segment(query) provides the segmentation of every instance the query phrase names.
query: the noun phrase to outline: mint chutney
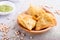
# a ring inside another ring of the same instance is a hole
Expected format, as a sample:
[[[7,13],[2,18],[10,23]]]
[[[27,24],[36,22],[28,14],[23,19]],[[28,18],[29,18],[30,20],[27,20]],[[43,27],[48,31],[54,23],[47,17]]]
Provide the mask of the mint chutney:
[[[13,10],[13,7],[12,7],[8,5],[0,5],[0,12],[9,12]]]

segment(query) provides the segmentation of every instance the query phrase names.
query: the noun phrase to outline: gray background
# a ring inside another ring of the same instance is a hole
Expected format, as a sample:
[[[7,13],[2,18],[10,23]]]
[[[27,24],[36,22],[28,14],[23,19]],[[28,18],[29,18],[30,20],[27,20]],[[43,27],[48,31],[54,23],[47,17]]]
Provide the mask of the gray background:
[[[48,5],[48,6],[53,6],[54,7],[54,9],[60,9],[60,1],[59,0],[7,0],[13,2],[15,4],[15,7],[16,7],[16,11],[8,15],[2,16],[0,15],[0,23],[3,23],[10,27],[10,29],[8,33],[8,37],[15,36],[15,34],[14,33],[16,30],[20,30],[22,32],[26,33],[26,36],[24,37],[24,40],[60,40],[60,15],[58,15],[54,13],[55,16],[56,16],[56,20],[57,20],[57,26],[54,27],[50,30],[49,31],[42,34],[38,34],[38,35],[32,35],[32,34],[30,34],[22,30],[21,28],[19,28],[17,23],[17,16],[18,16],[18,14],[19,14],[24,11],[27,10],[30,4],[34,4],[34,5]],[[32,36],[33,37],[33,39],[29,39],[30,36]],[[19,38],[16,37],[17,39],[14,40],[19,40]],[[2,32],[0,32],[0,35],[2,35]],[[2,37],[0,36],[0,40],[1,40]],[[13,40],[12,38],[10,40]],[[15,29],[13,29],[15,27]],[[21,37],[21,36],[19,35]],[[1,0],[0,0],[1,1]],[[2,1],[3,1],[3,0]],[[8,20],[9,19],[9,20]]]

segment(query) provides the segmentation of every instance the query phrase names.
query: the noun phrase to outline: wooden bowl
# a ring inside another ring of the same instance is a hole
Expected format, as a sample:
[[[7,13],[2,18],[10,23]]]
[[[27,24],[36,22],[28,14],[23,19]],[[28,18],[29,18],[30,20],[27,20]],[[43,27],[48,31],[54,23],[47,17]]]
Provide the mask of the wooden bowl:
[[[19,20],[17,20],[17,22],[19,25],[19,27],[26,31],[30,33],[37,34],[39,33],[43,33],[51,29],[53,27],[48,27],[44,29],[38,31],[34,30],[28,30],[28,29],[23,27],[19,22]],[[54,16],[52,13],[51,14]],[[56,26],[56,21],[55,24]],[[25,13],[24,11],[23,13]]]
[[[18,25],[19,23],[19,27],[28,32],[34,34],[38,34],[43,33],[51,29],[53,27],[49,27],[39,31],[31,30],[31,31],[25,28],[20,24],[18,20],[17,21]]]

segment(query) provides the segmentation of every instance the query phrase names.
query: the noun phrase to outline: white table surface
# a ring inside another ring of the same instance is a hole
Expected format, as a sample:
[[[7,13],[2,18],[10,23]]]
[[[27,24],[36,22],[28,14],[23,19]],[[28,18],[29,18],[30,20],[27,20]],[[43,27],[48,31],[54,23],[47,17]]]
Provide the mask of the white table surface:
[[[8,0],[12,2],[16,5],[16,11],[15,12],[8,15],[2,16],[0,16],[0,23],[3,23],[10,27],[10,29],[8,33],[8,37],[14,36],[14,34],[15,36],[14,31],[19,30],[22,32],[26,33],[26,37],[25,35],[24,40],[32,40],[28,38],[30,37],[28,36],[33,36],[33,40],[60,40],[60,15],[54,14],[56,17],[57,22],[57,26],[53,27],[52,29],[45,33],[36,35],[32,35],[26,32],[19,28],[17,22],[17,18],[18,14],[19,14],[24,11],[27,10],[30,4],[38,5],[43,4],[47,5],[52,6],[57,9],[60,9],[59,6],[60,8],[60,1],[58,0]],[[0,35],[0,40],[1,40],[2,37]],[[19,38],[18,38],[14,40],[19,40]],[[0,34],[1,35],[2,35],[1,31]],[[15,28],[15,29],[12,28],[16,27]],[[12,40],[14,39],[9,39]],[[0,0],[0,1],[1,1],[2,0]],[[9,19],[9,20],[8,21],[8,19]],[[20,35],[19,34],[19,36],[20,36]]]

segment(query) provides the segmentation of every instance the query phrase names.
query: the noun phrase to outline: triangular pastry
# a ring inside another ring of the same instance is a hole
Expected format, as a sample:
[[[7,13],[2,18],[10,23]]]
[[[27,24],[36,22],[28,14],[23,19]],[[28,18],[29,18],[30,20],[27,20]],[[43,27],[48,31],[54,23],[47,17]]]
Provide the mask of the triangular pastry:
[[[37,14],[39,13],[40,7],[36,7],[31,5],[27,11],[27,14],[32,15],[33,19],[37,20],[38,15]]]
[[[32,18],[33,17],[27,14],[23,14],[25,13],[21,14],[18,16],[18,20],[21,25],[26,28],[30,30],[31,30],[35,27],[36,21]]]
[[[44,10],[40,10],[40,15],[36,24],[36,30],[38,30],[43,29],[48,27],[55,26],[56,25],[56,21],[54,16],[50,13],[44,12]]]

